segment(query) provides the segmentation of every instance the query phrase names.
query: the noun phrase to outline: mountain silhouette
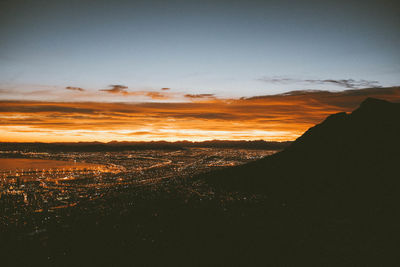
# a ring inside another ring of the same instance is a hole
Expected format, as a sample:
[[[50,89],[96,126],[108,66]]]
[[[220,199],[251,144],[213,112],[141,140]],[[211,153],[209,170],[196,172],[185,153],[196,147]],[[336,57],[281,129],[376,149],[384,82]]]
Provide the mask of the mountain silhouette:
[[[362,263],[369,265],[394,263],[400,261],[396,248],[399,240],[400,210],[400,103],[391,103],[380,99],[367,98],[358,108],[349,114],[343,112],[329,116],[321,123],[312,127],[283,151],[260,160],[244,165],[217,171],[202,176],[210,184],[224,190],[240,191],[257,194],[265,194],[270,204],[265,208],[272,218],[279,217],[277,230],[282,242],[287,242],[295,258],[312,259],[318,264],[327,265],[356,265]],[[271,227],[267,222],[265,227]]]
[[[235,187],[239,190],[250,190],[261,191],[270,190],[260,185],[269,186],[273,183],[283,183],[282,178],[287,178],[292,183],[310,181],[315,178],[317,184],[330,183],[329,177],[336,181],[343,180],[350,182],[362,177],[367,178],[376,175],[380,177],[385,175],[390,176],[398,170],[397,165],[400,159],[399,151],[400,147],[400,104],[372,98],[367,98],[356,110],[349,114],[342,112],[328,116],[323,122],[312,127],[284,150],[276,154],[248,164],[210,173],[205,177],[209,183],[222,186]]]

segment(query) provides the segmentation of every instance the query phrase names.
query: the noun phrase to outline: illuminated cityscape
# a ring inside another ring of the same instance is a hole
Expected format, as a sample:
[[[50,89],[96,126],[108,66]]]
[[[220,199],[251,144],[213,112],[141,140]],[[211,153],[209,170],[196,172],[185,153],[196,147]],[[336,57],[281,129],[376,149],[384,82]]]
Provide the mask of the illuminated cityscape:
[[[0,195],[1,223],[3,227],[22,227],[27,234],[46,230],[47,216],[56,216],[63,208],[68,212],[74,209],[86,209],[91,202],[104,201],[108,198],[123,195],[126,191],[139,189],[143,187],[158,188],[163,187],[168,183],[182,181],[197,174],[224,167],[233,166],[255,160],[274,153],[276,151],[264,150],[234,149],[200,148],[187,148],[182,150],[170,151],[158,150],[126,151],[122,152],[46,153],[11,151],[3,151],[2,155],[11,155],[19,158],[1,158],[0,179]],[[92,205],[96,209],[105,209],[109,206],[105,202],[104,205]],[[27,168],[27,166],[36,166],[36,168]]]

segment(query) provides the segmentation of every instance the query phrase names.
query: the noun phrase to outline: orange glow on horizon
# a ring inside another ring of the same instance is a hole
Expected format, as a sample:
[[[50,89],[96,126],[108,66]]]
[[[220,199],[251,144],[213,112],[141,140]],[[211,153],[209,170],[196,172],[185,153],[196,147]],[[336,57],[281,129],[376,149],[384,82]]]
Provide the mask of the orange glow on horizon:
[[[96,141],[108,142],[113,140],[122,141],[149,141],[158,140],[175,141],[179,140],[200,141],[216,139],[245,140],[257,140],[261,139],[275,141],[294,140],[310,127],[320,122],[330,114],[343,111],[348,112],[355,108],[368,96],[395,101],[400,101],[400,88],[391,88],[352,90],[337,92],[293,92],[289,94],[275,95],[241,99],[205,99],[200,101],[182,102],[122,103],[88,102],[46,102],[24,101],[1,101],[0,112],[0,139],[4,142],[63,142]]]

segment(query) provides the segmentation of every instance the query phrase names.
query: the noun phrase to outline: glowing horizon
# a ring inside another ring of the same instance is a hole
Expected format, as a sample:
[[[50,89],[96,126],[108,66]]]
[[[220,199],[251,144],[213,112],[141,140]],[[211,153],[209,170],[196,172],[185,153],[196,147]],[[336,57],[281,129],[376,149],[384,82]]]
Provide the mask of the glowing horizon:
[[[283,94],[259,96],[249,98],[229,99],[220,99],[216,97],[204,96],[195,96],[194,100],[183,102],[147,102],[129,103],[107,102],[76,102],[20,101],[7,100],[0,101],[0,140],[6,142],[73,142],[98,141],[102,142],[119,141],[177,141],[181,140],[200,141],[219,139],[228,140],[251,140],[284,141],[294,140],[310,127],[320,122],[328,115],[343,111],[348,112],[354,109],[367,97],[375,97],[393,101],[400,101],[400,87],[374,88],[334,92],[322,91],[296,91]]]

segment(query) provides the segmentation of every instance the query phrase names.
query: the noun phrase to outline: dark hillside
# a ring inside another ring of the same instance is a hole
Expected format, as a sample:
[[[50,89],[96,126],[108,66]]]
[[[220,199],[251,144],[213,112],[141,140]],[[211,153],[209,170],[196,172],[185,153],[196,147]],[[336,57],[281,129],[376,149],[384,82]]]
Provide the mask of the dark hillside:
[[[265,208],[274,216],[281,216],[280,228],[276,229],[298,257],[316,260],[320,263],[334,263],[356,265],[362,262],[370,264],[386,264],[398,260],[396,249],[399,240],[400,194],[400,104],[369,98],[350,114],[340,113],[329,116],[325,121],[311,128],[285,150],[272,156],[244,165],[211,173],[205,176],[208,183],[221,189],[265,194],[269,202]],[[266,227],[271,227],[267,222]]]

